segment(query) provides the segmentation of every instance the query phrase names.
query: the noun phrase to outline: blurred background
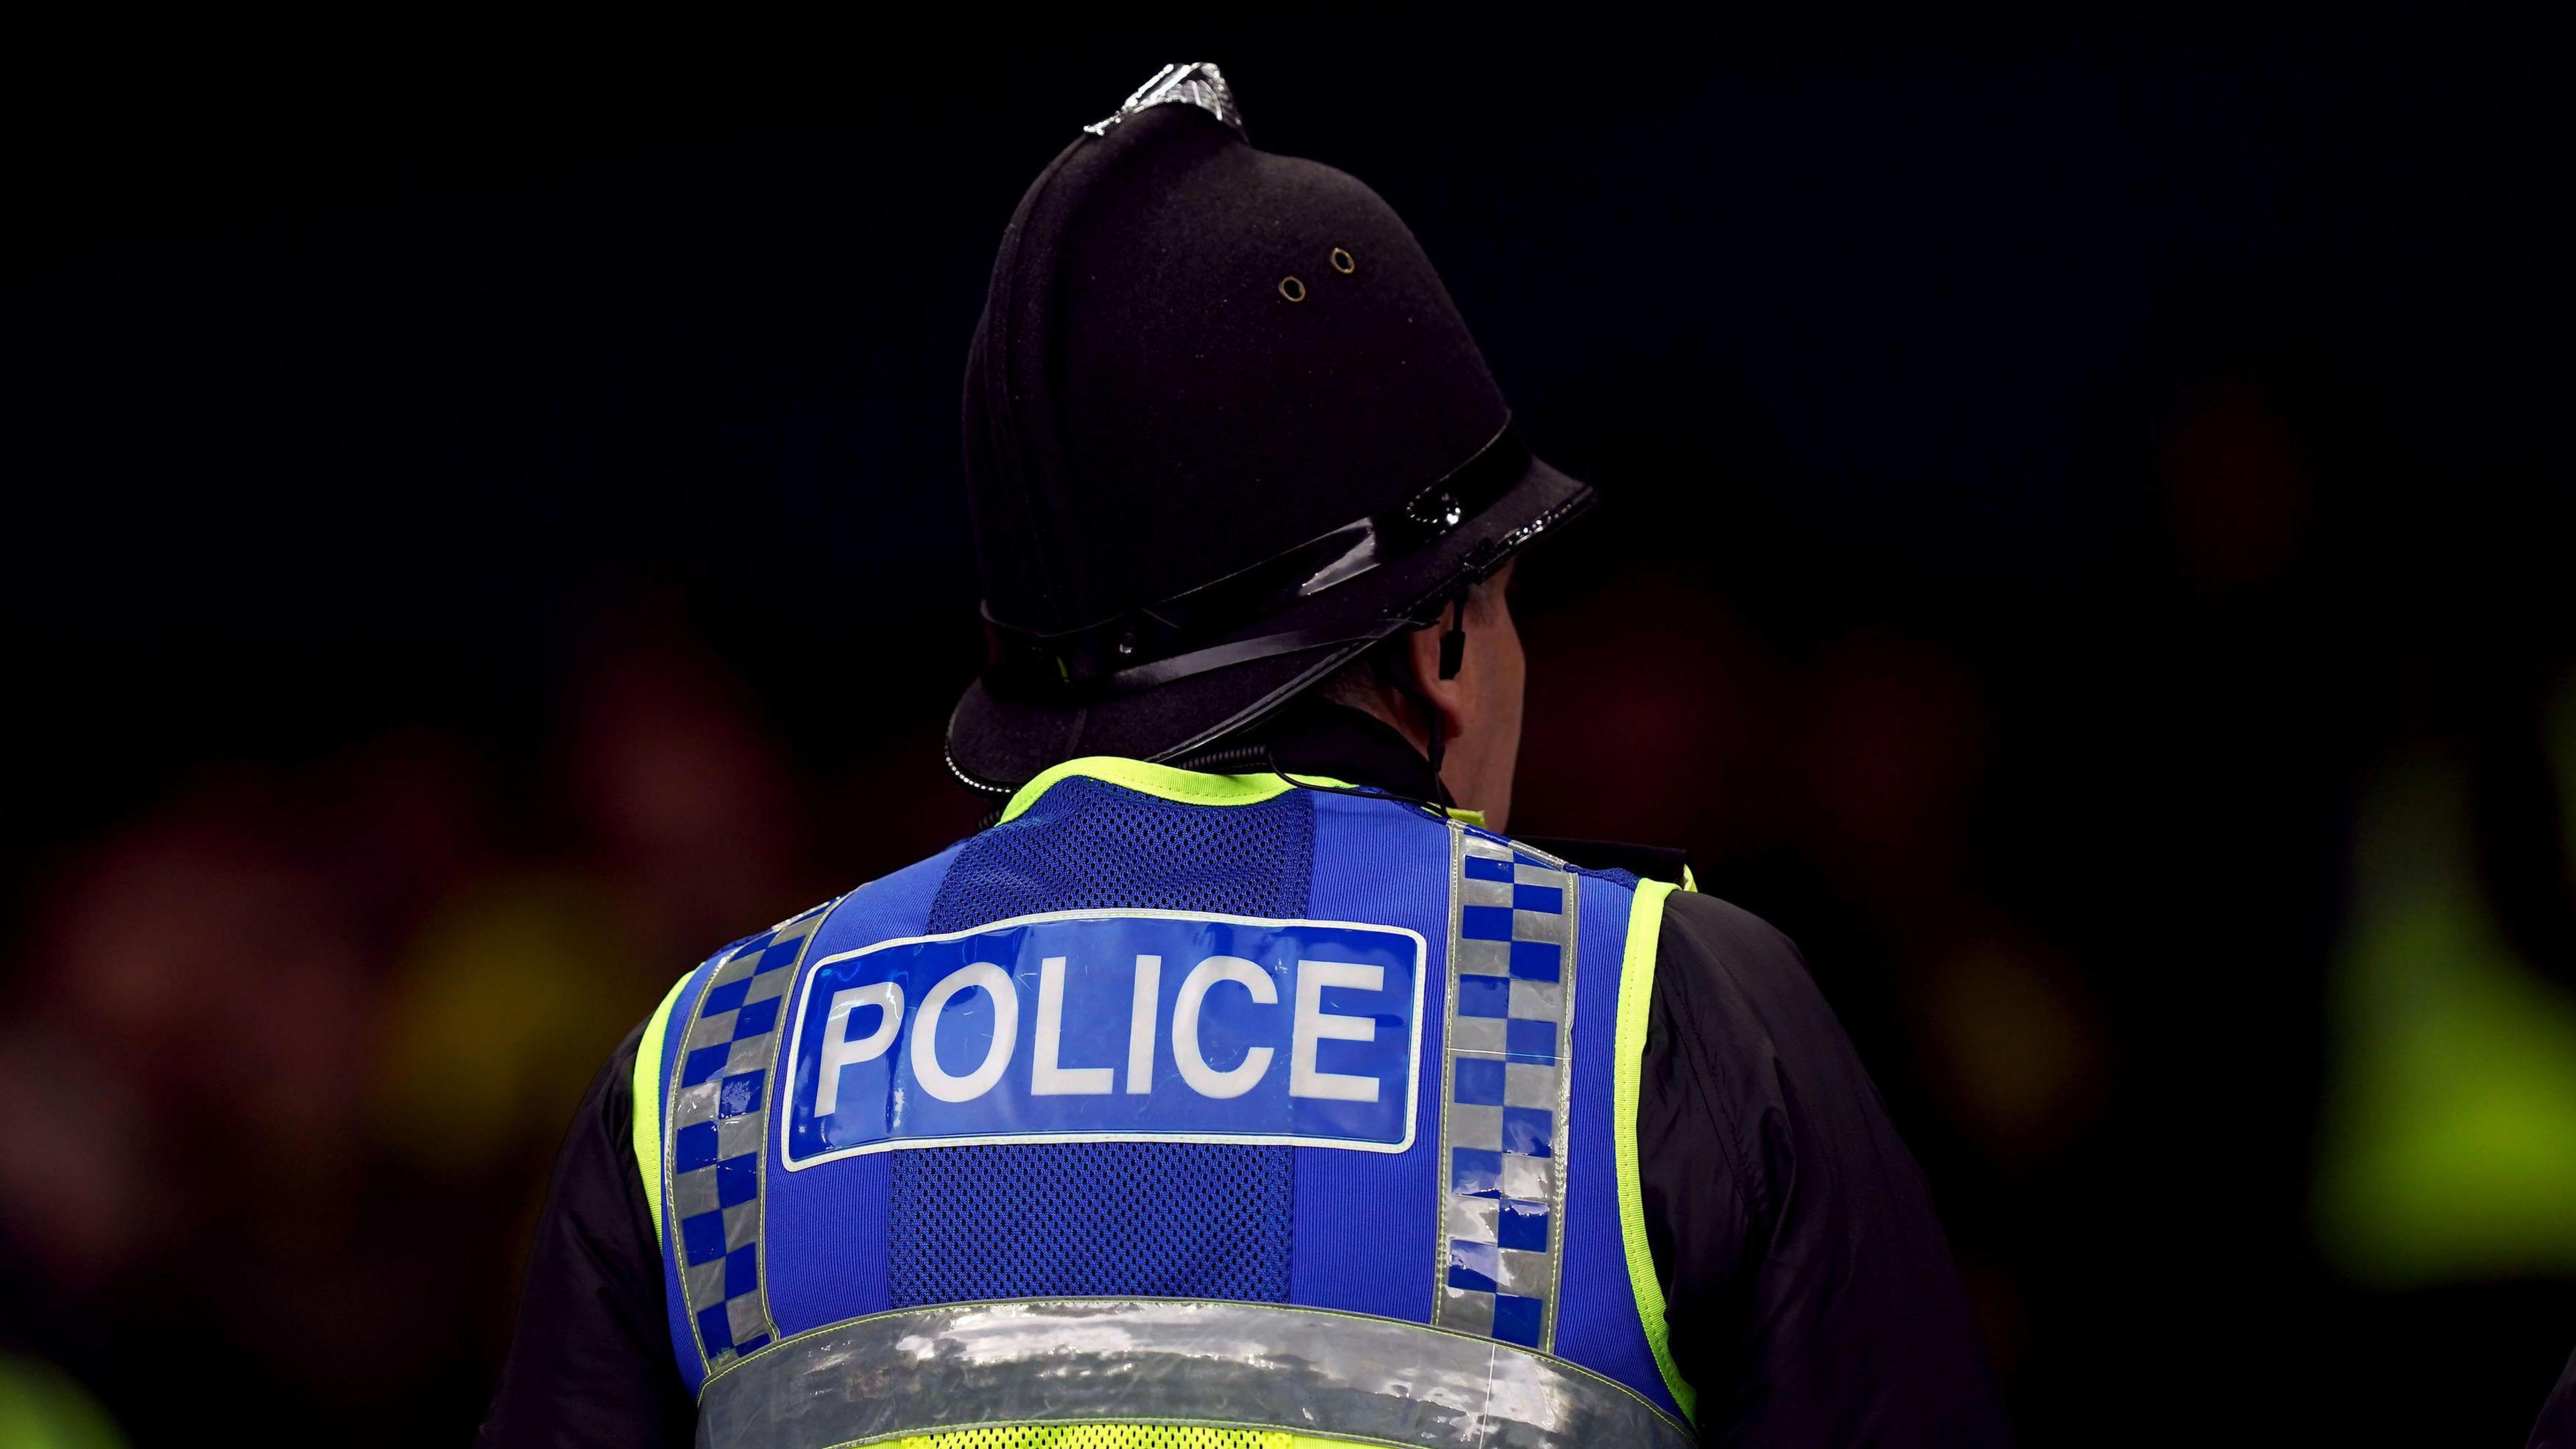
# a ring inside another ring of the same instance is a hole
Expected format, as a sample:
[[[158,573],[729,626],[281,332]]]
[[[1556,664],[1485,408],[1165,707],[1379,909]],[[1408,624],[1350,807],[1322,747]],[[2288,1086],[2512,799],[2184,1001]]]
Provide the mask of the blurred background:
[[[459,1443],[477,1422],[508,1332],[518,1264],[567,1115],[612,1045],[708,950],[962,835],[984,807],[941,768],[940,727],[981,646],[954,434],[963,353],[998,233],[1034,173],[1167,58],[1221,61],[1262,147],[1324,159],[1369,180],[1421,234],[1541,452],[1599,487],[1608,506],[1522,571],[1533,682],[1517,826],[1690,847],[1702,881],[1796,937],[1926,1170],[2022,1431],[2031,1443],[2295,1436],[2517,1444],[2576,1340],[2576,352],[2567,30],[2423,17],[1887,24],[1563,37],[1471,53],[1320,12],[1249,34],[1083,35],[1015,54],[812,36],[96,34],[20,52],[10,567],[2,574],[17,748],[0,783],[0,1443],[165,1443],[249,1416],[283,1442]]]

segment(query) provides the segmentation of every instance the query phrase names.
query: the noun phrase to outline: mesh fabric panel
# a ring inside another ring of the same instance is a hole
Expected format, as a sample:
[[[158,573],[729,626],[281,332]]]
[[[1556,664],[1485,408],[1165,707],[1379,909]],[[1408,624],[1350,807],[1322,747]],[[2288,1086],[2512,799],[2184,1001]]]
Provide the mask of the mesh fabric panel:
[[[1011,916],[1046,911],[1104,908],[1146,908],[1292,917],[1305,910],[1310,886],[1314,830],[1313,801],[1306,791],[1292,791],[1254,805],[1187,806],[1077,775],[1054,786],[1022,816],[968,841],[952,864],[928,921],[931,934],[966,929]]]
[[[1290,1148],[1160,1143],[1049,1143],[914,1149],[891,1154],[888,1261],[893,1306],[1053,1295],[1142,1295],[1284,1302],[1289,1286],[1293,1161]],[[1160,909],[1292,918],[1306,913],[1314,835],[1312,800],[1299,790],[1254,805],[1190,807],[1077,776],[1056,785],[1023,815],[968,842],[952,865],[926,925],[931,934],[971,928],[1010,916],[1074,909]]]

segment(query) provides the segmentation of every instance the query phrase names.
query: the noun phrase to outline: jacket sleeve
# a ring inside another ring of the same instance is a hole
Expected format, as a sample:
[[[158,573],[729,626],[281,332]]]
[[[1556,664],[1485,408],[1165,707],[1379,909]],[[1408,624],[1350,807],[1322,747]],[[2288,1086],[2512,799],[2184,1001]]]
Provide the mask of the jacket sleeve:
[[[1756,917],[1714,898],[1676,891],[1663,921],[1642,1070],[1638,1131],[1641,1185],[1650,1248],[1665,1292],[1675,1367],[1695,1387],[1701,1441],[1728,1445],[2001,1445],[2011,1434],[1952,1258],[1919,1171],[1890,1123],[1880,1098],[1793,943]]]
[[[591,1085],[566,1137],[529,1256],[512,1344],[478,1442],[493,1449],[533,1446],[688,1446],[694,1437],[694,1410],[679,1376],[667,1325],[661,1258],[630,1137],[633,1106],[631,1078],[641,1027],[621,1045]]]
[[[2566,1367],[2541,1411],[2528,1440],[2528,1449],[2576,1449],[2576,1353],[2572,1353]]]

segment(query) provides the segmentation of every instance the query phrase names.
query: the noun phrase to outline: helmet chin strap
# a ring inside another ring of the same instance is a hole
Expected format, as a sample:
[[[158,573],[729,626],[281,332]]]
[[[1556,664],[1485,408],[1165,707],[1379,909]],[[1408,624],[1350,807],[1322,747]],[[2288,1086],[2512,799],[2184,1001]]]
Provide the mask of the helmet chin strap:
[[[1463,668],[1463,658],[1466,639],[1463,618],[1466,595],[1463,591],[1451,600],[1451,621],[1440,642],[1438,678],[1444,682],[1456,679]]]
[[[1408,674],[1400,675],[1402,694],[1423,713],[1427,738],[1427,759],[1444,804],[1454,804],[1441,773],[1445,752],[1445,727],[1441,712],[1426,692]],[[1456,679],[1462,670],[1466,637],[1464,625],[1465,595],[1463,591],[1450,600],[1450,621],[1439,642],[1438,679],[1444,682]]]

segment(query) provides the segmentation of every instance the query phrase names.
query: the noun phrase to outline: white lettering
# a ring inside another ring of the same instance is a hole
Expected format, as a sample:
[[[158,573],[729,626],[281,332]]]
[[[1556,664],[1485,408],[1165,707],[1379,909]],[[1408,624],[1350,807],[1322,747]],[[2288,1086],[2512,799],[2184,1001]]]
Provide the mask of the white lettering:
[[[1199,1018],[1204,997],[1218,982],[1231,981],[1243,986],[1257,1004],[1274,1005],[1278,1001],[1275,981],[1255,963],[1238,957],[1213,956],[1198,964],[1183,981],[1177,996],[1174,1026],[1174,1048],[1177,1065],[1185,1081],[1202,1096],[1220,1099],[1239,1097],[1252,1089],[1264,1075],[1275,1054],[1270,1046],[1251,1047],[1240,1064],[1222,1073],[1208,1066],[1199,1039]]]
[[[1059,1066],[1066,967],[1066,957],[1055,956],[1042,959],[1031,1091],[1032,1095],[1105,1095],[1113,1090],[1115,1072],[1109,1067],[1067,1069]]]
[[[1129,1094],[1150,1094],[1152,1087],[1154,1042],[1159,1006],[1159,981],[1162,962],[1159,955],[1139,954],[1136,961],[1125,1091]]]
[[[937,984],[924,996],[914,1027],[911,1049],[913,1075],[932,1096],[951,1103],[970,1101],[988,1091],[1002,1078],[1015,1044],[1018,1004],[1011,978],[997,965],[977,962],[957,970]],[[992,1038],[983,1062],[971,1073],[961,1078],[947,1073],[938,1063],[936,1049],[937,1026],[943,1009],[954,996],[973,988],[982,988],[992,1000],[994,1015]]]
[[[1383,990],[1384,966],[1301,960],[1298,965],[1298,982],[1292,1042],[1291,1096],[1372,1103],[1379,1099],[1380,1081],[1375,1077],[1318,1071],[1316,1063],[1319,1040],[1366,1042],[1374,1039],[1377,1023],[1371,1018],[1323,1012],[1320,1003],[1321,992],[1328,986],[1353,988],[1374,992]]]
[[[886,981],[837,992],[831,997],[819,1065],[819,1082],[815,1110],[818,1117],[831,1117],[836,1110],[840,1071],[846,1066],[872,1061],[884,1054],[897,1031],[903,1010],[903,992],[899,983]],[[855,1010],[868,1006],[878,1007],[882,1015],[869,1035],[857,1042],[848,1041],[848,1021]]]

